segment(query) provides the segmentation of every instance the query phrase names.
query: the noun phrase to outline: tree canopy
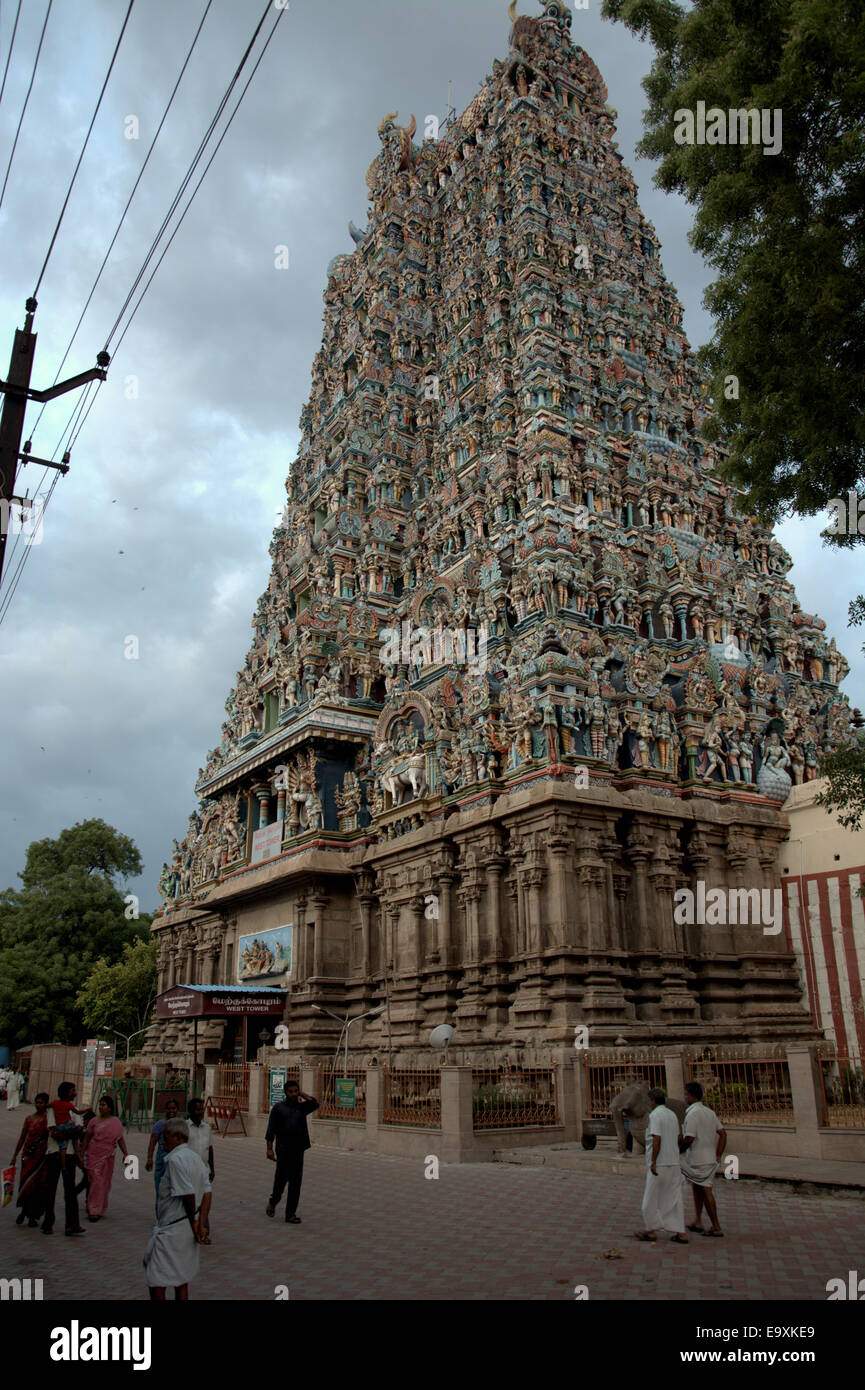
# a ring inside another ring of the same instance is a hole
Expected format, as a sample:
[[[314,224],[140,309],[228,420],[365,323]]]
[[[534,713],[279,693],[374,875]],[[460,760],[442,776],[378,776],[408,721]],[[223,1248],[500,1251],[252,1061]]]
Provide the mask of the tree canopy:
[[[792,511],[811,516],[865,481],[865,426],[862,403],[865,368],[865,7],[857,0],[698,0],[688,9],[672,0],[604,0],[603,13],[651,41],[657,53],[644,86],[649,102],[639,154],[661,160],[654,181],[666,191],[677,191],[697,207],[690,242],[719,273],[704,299],[714,318],[714,337],[699,353],[712,385],[713,415],[704,428],[709,437],[723,436],[729,455],[722,467],[728,479],[743,489],[745,506],[769,523]],[[676,143],[676,112],[695,110],[702,100],[707,110],[780,112],[781,148],[766,154],[762,143]]]
[[[145,1028],[148,1023],[156,993],[157,967],[157,943],[153,937],[145,941],[138,939],[125,945],[122,959],[112,964],[102,958],[94,965],[76,999],[76,1004],[88,1029],[95,1033],[106,1028],[115,1029],[129,1037]],[[133,1051],[144,1043],[141,1038],[133,1041]]]
[[[125,898],[117,881],[142,871],[141,858],[132,841],[96,818],[63,830],[57,838],[33,842],[28,848],[21,889],[8,889],[0,895],[0,1039],[15,1046],[36,1041],[74,1042],[82,1037],[86,1027],[75,1000],[95,964],[102,958],[109,966],[122,958],[126,945],[149,937],[150,913],[128,918]]]

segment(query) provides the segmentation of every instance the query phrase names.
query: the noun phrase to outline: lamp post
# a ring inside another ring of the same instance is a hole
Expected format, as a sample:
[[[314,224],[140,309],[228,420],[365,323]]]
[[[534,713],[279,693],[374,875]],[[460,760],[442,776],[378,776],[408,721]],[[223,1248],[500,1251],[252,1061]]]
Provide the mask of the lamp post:
[[[125,1061],[129,1062],[130,1048],[131,1041],[134,1037],[146,1032],[159,1025],[155,1024],[151,1024],[144,1028],[136,1031],[131,1035],[127,1035],[120,1031],[107,1025],[99,1025],[108,1029],[125,1040],[127,1045]]]
[[[385,1011],[386,1005],[382,1004],[360,1015],[351,1017],[347,1015],[342,1018],[321,1006],[313,1004],[311,1008],[326,1015],[342,1023],[341,1032],[339,1036],[335,1053],[334,1071],[339,1052],[339,1048],[344,1034],[345,1038],[344,1053],[344,1072],[348,1070],[348,1035],[351,1024],[367,1017],[380,1015]]]

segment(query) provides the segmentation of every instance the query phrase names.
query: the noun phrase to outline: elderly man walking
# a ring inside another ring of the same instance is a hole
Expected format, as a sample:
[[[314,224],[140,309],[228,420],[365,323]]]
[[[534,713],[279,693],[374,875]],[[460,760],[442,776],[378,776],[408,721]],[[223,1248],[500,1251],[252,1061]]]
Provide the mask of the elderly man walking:
[[[703,1103],[703,1088],[698,1082],[688,1082],[685,1087],[686,1097],[690,1103],[685,1113],[682,1137],[679,1142],[681,1150],[681,1168],[684,1179],[691,1184],[694,1199],[695,1213],[694,1223],[688,1225],[688,1230],[700,1232],[704,1235],[719,1238],[724,1234],[720,1227],[713,1189],[713,1179],[726,1146],[726,1133],[714,1111]],[[707,1231],[702,1224],[702,1213],[704,1205],[711,1222],[711,1228]]]
[[[655,1241],[658,1229],[673,1231],[671,1239],[674,1243],[688,1244],[684,1229],[683,1187],[679,1155],[679,1122],[674,1112],[667,1107],[665,1093],[659,1088],[654,1088],[648,1093],[652,1107],[645,1133],[647,1172],[642,1211],[646,1229],[633,1233],[639,1241]]]
[[[165,1122],[162,1135],[166,1153],[164,1174],[160,1186],[157,1210],[157,1220],[143,1259],[152,1301],[166,1301],[166,1289],[174,1287],[176,1300],[188,1301],[188,1284],[199,1273],[199,1245],[205,1236],[211,1199],[211,1188],[206,1165],[188,1146],[188,1126],[184,1120],[170,1119]]]

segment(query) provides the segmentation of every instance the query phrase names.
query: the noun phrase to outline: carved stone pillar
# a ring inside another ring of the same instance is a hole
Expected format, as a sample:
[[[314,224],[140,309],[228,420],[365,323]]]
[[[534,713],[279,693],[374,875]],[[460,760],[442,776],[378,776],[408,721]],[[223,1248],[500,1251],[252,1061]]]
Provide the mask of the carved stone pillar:
[[[449,843],[440,847],[430,865],[430,875],[431,891],[438,900],[437,915],[430,920],[435,929],[435,942],[428,954],[429,961],[445,967],[453,963],[455,954],[453,945],[454,913],[453,885],[455,881],[455,851]]]
[[[545,838],[549,857],[548,862],[549,875],[546,896],[549,945],[562,946],[569,944],[573,933],[570,929],[571,919],[568,888],[571,876],[570,863],[574,845],[573,828],[558,820]]]
[[[179,948],[174,937],[174,933],[172,933],[172,939],[167,951],[168,957],[167,983],[166,988],[172,988],[178,983],[178,962]]]
[[[414,941],[414,973],[419,983],[425,962],[425,934],[426,923],[424,911],[425,907],[425,901],[423,896],[413,896],[406,905],[406,910],[410,914],[411,930]]]
[[[310,970],[308,958],[308,935],[306,922],[307,897],[305,892],[300,892],[295,900],[294,905],[295,924],[294,929],[294,953],[296,957],[295,972],[295,985],[306,987],[310,974]]]
[[[324,912],[330,901],[329,895],[321,888],[314,888],[309,898],[313,922],[313,978],[320,979],[324,974]]]
[[[487,929],[486,934],[488,955],[496,962],[501,962],[504,952],[502,921],[501,876],[507,862],[503,855],[493,854],[485,860],[483,865],[486,877],[486,919]]]
[[[361,970],[364,980],[369,979],[373,972],[372,961],[372,912],[375,899],[374,890],[374,876],[367,870],[362,870],[358,873],[356,889],[361,920]]]

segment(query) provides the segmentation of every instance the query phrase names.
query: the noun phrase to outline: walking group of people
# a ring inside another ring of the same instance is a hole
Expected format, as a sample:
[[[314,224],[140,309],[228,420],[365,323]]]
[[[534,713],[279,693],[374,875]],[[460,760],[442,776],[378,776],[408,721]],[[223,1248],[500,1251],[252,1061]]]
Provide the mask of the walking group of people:
[[[75,1105],[77,1091],[73,1082],[64,1082],[58,1088],[57,1097],[52,1101],[47,1092],[39,1092],[34,1098],[34,1113],[25,1119],[12,1159],[13,1168],[21,1155],[16,1224],[36,1228],[42,1220],[42,1233],[50,1236],[54,1232],[56,1192],[62,1180],[66,1236],[85,1235],[80,1222],[78,1196],[84,1190],[87,1216],[91,1224],[99,1221],[106,1212],[113,1175],[115,1151],[119,1148],[124,1158],[128,1154],[123,1126],[116,1117],[113,1098],[108,1094],[99,1099],[96,1113],[92,1110],[78,1111]]]
[[[110,1095],[101,1096],[96,1111],[77,1111],[75,1083],[63,1082],[53,1102],[46,1091],[34,1097],[35,1112],[25,1119],[12,1159],[12,1168],[21,1154],[16,1223],[54,1233],[56,1191],[62,1178],[66,1236],[85,1235],[79,1219],[78,1196],[85,1189],[87,1219],[94,1224],[106,1214],[117,1152],[128,1158],[124,1131]],[[211,1125],[205,1120],[205,1104],[199,1097],[188,1101],[188,1119],[180,1118],[178,1101],[172,1097],[166,1101],[164,1116],[153,1124],[144,1168],[154,1176],[156,1220],[143,1260],[151,1299],[164,1302],[170,1287],[178,1300],[188,1300],[188,1285],[199,1271],[199,1246],[211,1244],[210,1213],[215,1172]],[[319,1104],[290,1080],[285,1086],[285,1099],[271,1109],[266,1137],[266,1157],[276,1164],[272,1189],[265,1211],[272,1218],[287,1186],[285,1222],[299,1225],[297,1210],[302,1183],[304,1155],[310,1144],[306,1118]]]
[[[703,1103],[703,1087],[695,1081],[684,1086],[688,1103],[681,1129],[675,1112],[667,1106],[664,1091],[656,1087],[648,1093],[652,1107],[645,1134],[647,1172],[642,1207],[645,1229],[634,1233],[639,1241],[655,1241],[659,1230],[672,1231],[671,1242],[687,1245],[686,1229],[710,1237],[722,1237],[712,1183],[726,1145],[726,1133],[714,1111]],[[689,1186],[694,1200],[694,1220],[685,1226],[684,1195]],[[711,1223],[708,1228],[703,1225],[703,1210]]]
[[[73,1082],[63,1082],[53,1102],[46,1091],[34,1096],[34,1113],[26,1117],[11,1160],[13,1169],[21,1155],[16,1224],[54,1234],[56,1193],[62,1179],[66,1236],[85,1235],[79,1212],[79,1195],[84,1191],[88,1222],[97,1223],[106,1213],[118,1149],[125,1161],[128,1156],[124,1127],[116,1116],[113,1097],[102,1095],[95,1111],[75,1108],[77,1090]],[[143,1259],[151,1298],[164,1301],[167,1287],[175,1287],[178,1300],[188,1298],[188,1282],[198,1270],[198,1243],[210,1244],[211,1185],[215,1174],[211,1127],[204,1117],[204,1101],[195,1097],[188,1105],[188,1121],[178,1118],[178,1101],[169,1098],[163,1118],[154,1123],[145,1168],[154,1173],[157,1220]]]

